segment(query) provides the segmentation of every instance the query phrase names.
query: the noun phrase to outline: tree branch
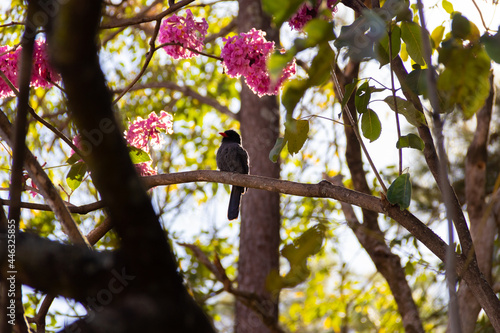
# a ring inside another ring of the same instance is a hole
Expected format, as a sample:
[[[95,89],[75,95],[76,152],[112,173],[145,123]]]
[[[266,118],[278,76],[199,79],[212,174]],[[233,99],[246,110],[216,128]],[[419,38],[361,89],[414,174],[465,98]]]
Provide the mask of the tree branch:
[[[100,29],[109,29],[121,27],[125,27],[138,24],[155,21],[159,21],[164,18],[164,17],[177,11],[183,7],[196,0],[184,0],[179,2],[178,2],[171,6],[166,10],[154,16],[146,17],[139,15],[138,16],[126,19],[120,19],[107,23],[101,24]]]
[[[174,83],[169,81],[163,82],[152,82],[133,86],[129,91],[141,90],[150,88],[153,89],[158,89],[163,88],[178,91],[201,102],[212,107],[221,113],[233,119],[236,119],[237,115],[226,107],[220,103],[215,99],[207,96],[203,96],[194,90],[188,87],[184,86],[180,86]],[[124,90],[118,89],[113,91],[116,93],[120,93]]]
[[[58,218],[65,232],[68,236],[70,240],[76,244],[86,244],[90,249],[90,246],[77,226],[60,195],[36,158],[27,148],[24,160],[24,165],[28,173],[41,192],[43,196],[47,201],[51,209]],[[12,147],[12,127],[6,115],[0,110],[0,136]]]

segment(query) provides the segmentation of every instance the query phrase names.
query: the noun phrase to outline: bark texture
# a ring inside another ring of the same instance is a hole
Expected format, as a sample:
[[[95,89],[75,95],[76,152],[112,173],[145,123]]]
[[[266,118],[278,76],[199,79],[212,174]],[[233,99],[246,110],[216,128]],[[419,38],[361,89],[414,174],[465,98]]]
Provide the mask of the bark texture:
[[[240,234],[238,273],[238,288],[243,291],[254,293],[262,300],[262,306],[276,323],[278,318],[278,295],[272,295],[267,291],[265,286],[267,277],[270,271],[279,267],[280,221],[279,194],[260,190],[250,189],[242,198],[242,214]],[[250,174],[279,178],[280,166],[271,162],[268,156],[279,134],[279,114],[276,96],[258,98],[242,81],[240,121],[243,145],[248,152],[250,159]],[[253,27],[267,32],[266,39],[278,42],[278,32],[270,29],[270,18],[263,13],[260,0],[239,0],[238,32],[247,32]],[[254,312],[238,301],[236,307],[235,333],[271,332],[271,331]]]

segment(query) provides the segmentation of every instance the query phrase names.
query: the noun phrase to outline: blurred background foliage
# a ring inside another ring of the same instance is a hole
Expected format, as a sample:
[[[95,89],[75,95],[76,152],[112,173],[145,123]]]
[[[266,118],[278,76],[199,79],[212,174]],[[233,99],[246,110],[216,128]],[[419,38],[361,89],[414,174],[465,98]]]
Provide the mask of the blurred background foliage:
[[[339,203],[324,199],[281,196],[282,226],[281,234],[283,246],[293,242],[313,226],[321,223],[325,228],[324,241],[320,251],[306,260],[310,273],[305,282],[283,291],[280,297],[280,323],[290,332],[395,332],[403,330],[401,319],[389,288],[355,240],[341,212]],[[165,146],[152,151],[153,163],[159,173],[204,169],[216,169],[215,154],[220,141],[219,131],[239,127],[238,121],[240,81],[224,74],[220,61],[204,56],[183,60],[173,60],[157,49],[140,80],[116,104],[116,115],[125,130],[128,123],[139,117],[146,118],[151,112],[168,111],[174,116],[174,134],[165,136]],[[177,243],[192,243],[202,249],[212,260],[217,253],[230,279],[235,279],[238,256],[238,222],[226,222],[224,209],[229,187],[220,184],[190,183],[153,188],[150,193],[179,260],[179,267],[193,296],[212,317],[222,333],[232,331],[233,298],[224,292],[212,273],[189,251]],[[308,90],[295,109],[295,118],[309,120],[308,139],[299,153],[292,156],[281,151],[282,179],[315,183],[321,181],[323,173],[331,177],[345,172],[343,128],[337,121],[340,110],[332,82],[328,81]],[[442,266],[420,246],[410,234],[388,219],[379,217],[388,245],[401,256],[426,331],[438,332],[446,329],[446,299]],[[155,23],[145,23],[137,25],[100,30],[100,59],[111,90],[116,98],[140,72],[149,49]],[[75,205],[95,202],[99,197],[89,177],[72,193],[64,180],[70,166],[66,162],[71,149],[40,123],[30,118],[27,146],[39,160],[65,200]],[[236,33],[234,23],[237,13],[237,3],[233,1],[217,1],[206,3],[197,1],[188,6],[197,18],[203,17],[210,23],[204,53],[219,56],[222,43],[221,37]],[[423,160],[414,153],[408,153],[414,191],[411,209],[430,225],[441,226],[443,220],[441,199],[429,187],[431,177]],[[30,101],[34,111],[70,138],[78,134],[68,115],[64,95],[56,86],[48,90],[33,89]],[[464,149],[472,139],[473,127],[459,115],[451,113],[447,122],[446,136],[454,149],[450,151],[450,169],[459,197],[463,199]],[[102,23],[107,24],[138,15],[148,8],[147,15],[153,15],[167,9],[166,2],[149,0],[106,1]],[[1,7],[0,22],[11,23],[0,28],[0,45],[17,46],[21,33],[26,7],[23,1],[15,1]],[[53,239],[67,241],[52,213],[24,209],[22,229]],[[84,308],[70,300],[58,300],[48,313],[47,331],[53,331],[85,313]],[[500,169],[498,125],[492,129],[488,169],[490,194]],[[9,184],[10,149],[3,141],[0,146],[1,188],[5,199]],[[98,211],[83,215],[73,215],[85,235],[104,220],[104,213]],[[27,316],[33,316],[43,297],[38,291],[25,289],[24,302]],[[96,246],[97,250],[115,249],[119,243],[112,230]],[[0,99],[0,108],[13,121],[16,108],[16,98]],[[348,10],[340,10],[335,19],[335,31],[339,34],[341,25],[353,21]],[[282,29],[282,45],[290,48],[293,38],[304,36],[290,31],[285,24]],[[396,166],[389,163],[380,167],[384,179],[389,180],[397,176]],[[297,53],[298,59],[309,65],[316,52],[314,48]],[[367,62],[362,69],[362,77],[381,79]],[[32,196],[25,192],[22,201],[43,202],[40,195]],[[478,324],[478,331],[488,331],[488,318],[482,317]],[[392,111],[379,112],[384,129]],[[494,264],[494,276],[499,277],[499,263],[497,259]],[[391,139],[394,151],[380,153],[396,156],[395,139]],[[283,272],[290,270],[288,261],[282,258]],[[404,42],[401,53],[410,64]],[[306,71],[300,68],[298,78],[307,78]],[[374,193],[381,191],[372,176]],[[492,124],[499,124],[497,107]],[[412,5],[412,18],[418,22],[415,9]],[[379,70],[386,76],[389,72],[387,66]],[[500,246],[497,238],[495,253],[499,254]],[[349,187],[350,179],[344,179],[344,184]],[[442,24],[449,30],[449,20]],[[440,43],[447,35],[441,34]]]

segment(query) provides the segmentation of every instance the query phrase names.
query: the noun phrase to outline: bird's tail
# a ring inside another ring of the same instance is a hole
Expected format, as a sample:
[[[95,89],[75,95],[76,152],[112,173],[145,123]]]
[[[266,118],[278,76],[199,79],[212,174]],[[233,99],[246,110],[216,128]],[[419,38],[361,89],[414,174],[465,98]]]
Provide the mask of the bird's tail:
[[[228,219],[231,220],[238,218],[241,196],[244,192],[245,188],[237,186],[233,186],[231,192],[228,210]]]

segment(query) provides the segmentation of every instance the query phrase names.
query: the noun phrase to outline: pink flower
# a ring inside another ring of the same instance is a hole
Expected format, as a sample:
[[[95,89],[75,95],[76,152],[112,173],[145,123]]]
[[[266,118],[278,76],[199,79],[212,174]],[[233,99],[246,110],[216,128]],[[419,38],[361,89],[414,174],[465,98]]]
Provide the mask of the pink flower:
[[[31,185],[27,185],[29,186],[33,189],[29,190],[29,194],[34,198],[37,194],[38,196],[38,191],[37,193],[38,188],[31,178],[27,179],[31,182]]]
[[[8,46],[0,46],[0,69],[11,82],[17,87],[17,66],[19,54],[17,50],[12,48]],[[7,83],[0,77],[0,98],[2,98],[14,96],[14,93]]]
[[[45,42],[37,40],[34,45],[32,75],[30,85],[34,87],[48,88],[52,86],[52,82],[60,81],[60,75],[51,68],[48,59],[48,55]],[[0,46],[0,69],[17,89],[18,64],[22,48],[20,47],[14,49],[7,46]],[[0,98],[14,96],[14,92],[12,90],[4,80],[0,79]]]
[[[156,170],[152,168],[152,161],[147,161],[149,162],[146,162],[135,164],[136,169],[140,176],[145,176],[156,175],[157,173],[157,171]]]
[[[48,88],[52,86],[52,82],[56,82],[61,80],[60,75],[50,66],[48,56],[47,47],[45,43],[37,40],[34,46],[34,66],[31,81],[31,86],[37,87]]]
[[[162,130],[169,134],[173,133],[173,129],[172,116],[168,113],[162,110],[159,117],[155,112],[151,112],[147,119],[143,119],[139,117],[129,125],[129,128],[126,134],[126,141],[132,146],[147,152],[149,151],[148,143],[150,143],[154,146],[159,146],[163,143],[163,139],[160,134],[160,130]]]
[[[319,12],[319,8],[322,0],[317,0],[316,4],[317,5],[313,7],[309,1],[304,2],[297,12],[292,16],[288,22],[290,26],[293,30],[301,31],[306,24],[311,20],[317,17]],[[339,0],[328,0],[326,5],[328,9],[332,11],[332,13],[337,12],[337,8],[336,6]]]
[[[200,21],[195,21],[192,12],[188,9],[186,12],[186,17],[174,15],[164,20],[160,28],[158,39],[160,43],[178,43],[182,45],[168,45],[163,47],[166,53],[176,59],[186,59],[197,55],[197,53],[191,51],[186,48],[190,48],[201,52],[204,46],[203,41],[208,29],[208,24],[204,18]]]
[[[306,1],[299,9],[296,14],[293,15],[288,22],[291,28],[298,31],[301,31],[304,26],[312,19],[316,16],[318,12],[317,8],[314,8],[310,3]]]
[[[338,11],[337,4],[341,1],[339,0],[327,0],[327,7],[331,10],[333,11],[331,12],[336,12]]]
[[[250,32],[222,39],[225,43],[221,52],[221,55],[226,72],[229,76],[234,77],[244,76],[247,84],[254,92],[260,96],[267,95],[277,95],[283,82],[295,73],[295,63],[294,61],[287,65],[278,82],[271,82],[267,67],[267,61],[274,50],[274,42],[270,42],[265,39],[265,32],[253,28]]]

